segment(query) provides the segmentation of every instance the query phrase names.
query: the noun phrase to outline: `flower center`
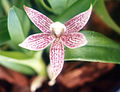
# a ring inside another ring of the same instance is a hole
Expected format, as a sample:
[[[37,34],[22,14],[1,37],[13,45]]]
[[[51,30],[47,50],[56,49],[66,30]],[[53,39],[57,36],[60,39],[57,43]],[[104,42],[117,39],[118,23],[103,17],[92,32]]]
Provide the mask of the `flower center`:
[[[50,25],[50,30],[52,30],[52,32],[58,39],[66,30],[66,29],[65,25],[59,22],[54,22],[54,23]]]

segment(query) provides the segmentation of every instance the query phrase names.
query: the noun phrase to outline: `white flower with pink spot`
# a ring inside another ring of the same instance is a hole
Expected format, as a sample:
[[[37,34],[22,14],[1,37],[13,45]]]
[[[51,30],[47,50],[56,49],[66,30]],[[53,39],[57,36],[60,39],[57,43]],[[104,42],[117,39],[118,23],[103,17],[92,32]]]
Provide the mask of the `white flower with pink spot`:
[[[27,49],[37,51],[41,50],[45,48],[51,43],[52,43],[50,49],[50,69],[49,67],[50,78],[51,80],[55,80],[58,75],[59,75],[62,70],[64,62],[64,45],[68,47],[69,48],[75,48],[83,46],[87,44],[87,40],[84,34],[77,32],[82,29],[88,21],[90,17],[92,10],[92,6],[86,11],[80,14],[79,14],[68,21],[64,24],[63,24],[59,22],[54,22],[46,16],[39,12],[31,8],[24,6],[24,8],[28,16],[31,20],[43,33],[40,33],[31,35],[28,37],[20,44],[18,45],[20,46]]]

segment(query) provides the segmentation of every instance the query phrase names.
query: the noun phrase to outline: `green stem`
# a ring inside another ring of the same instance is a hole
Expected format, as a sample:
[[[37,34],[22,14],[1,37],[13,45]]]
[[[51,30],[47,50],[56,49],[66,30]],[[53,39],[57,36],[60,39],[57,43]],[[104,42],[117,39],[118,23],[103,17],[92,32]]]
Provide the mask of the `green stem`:
[[[46,70],[46,66],[42,57],[42,51],[37,52],[34,56],[34,60],[36,60],[36,61],[35,65],[33,65],[31,66],[35,69],[33,70],[37,70],[35,71],[39,74],[38,75],[46,77],[47,75]]]
[[[46,66],[42,58],[42,51],[40,51],[36,53],[32,59],[25,60],[21,60],[21,62],[18,62],[19,64],[26,65],[30,67],[34,70],[35,70],[38,75],[45,77],[47,76],[46,70]]]
[[[6,14],[8,14],[10,7],[10,2],[9,4],[8,0],[1,0],[1,2],[2,4]]]
[[[44,0],[40,0],[41,4],[45,7],[43,8],[46,8],[48,11],[53,12],[52,8],[48,7],[45,3]]]

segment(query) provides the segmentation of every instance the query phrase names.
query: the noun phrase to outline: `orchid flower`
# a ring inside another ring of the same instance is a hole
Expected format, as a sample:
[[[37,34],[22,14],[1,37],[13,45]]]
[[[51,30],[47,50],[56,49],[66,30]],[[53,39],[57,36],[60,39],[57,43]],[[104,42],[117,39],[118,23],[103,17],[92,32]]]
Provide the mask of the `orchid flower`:
[[[31,35],[28,37],[20,44],[18,45],[20,46],[27,49],[37,51],[41,50],[45,48],[51,43],[50,52],[50,66],[49,71],[51,76],[50,78],[51,80],[55,80],[58,75],[59,75],[62,70],[64,62],[64,45],[68,47],[69,48],[77,48],[83,46],[87,44],[87,40],[84,34],[77,32],[82,29],[88,21],[90,17],[92,10],[92,6],[90,6],[90,8],[84,12],[81,13],[71,19],[64,24],[63,24],[59,22],[54,22],[46,16],[43,14],[33,9],[26,6],[24,6],[24,10],[25,10],[28,16],[31,20],[43,33],[40,33]]]

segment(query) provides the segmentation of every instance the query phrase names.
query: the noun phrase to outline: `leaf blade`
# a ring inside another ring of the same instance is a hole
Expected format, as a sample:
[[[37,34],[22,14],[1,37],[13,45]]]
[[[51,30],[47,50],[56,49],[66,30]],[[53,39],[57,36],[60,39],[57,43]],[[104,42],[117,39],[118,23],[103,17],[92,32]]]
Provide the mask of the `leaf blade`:
[[[120,54],[119,56],[120,50],[120,44],[117,43],[106,37],[99,33],[87,31],[83,31],[85,32],[82,32],[86,37],[88,41],[88,44],[80,48],[72,49],[72,50],[67,48],[66,51],[65,61],[72,60],[80,60],[89,61],[96,62],[100,61],[98,62],[113,63],[120,64]]]
[[[94,9],[96,14],[101,18],[103,22],[115,31],[119,34],[120,34],[120,28],[114,21],[110,16],[105,6],[104,1],[105,0],[98,0],[95,5]]]
[[[28,32],[30,27],[30,23],[28,19],[27,18],[27,17],[23,11],[14,6],[10,9],[10,11],[8,15],[8,29],[10,36],[11,40],[16,44],[18,44],[22,42],[25,38],[25,36],[26,36]]]
[[[20,52],[14,51],[0,51],[0,65],[2,65],[11,69],[15,70],[15,71],[23,73],[23,74],[32,75],[38,74],[42,76],[46,76],[46,66],[42,58],[42,51],[36,52],[38,53],[34,53],[31,55],[25,54]]]
[[[48,0],[48,1],[52,8],[54,12],[54,13],[59,14],[61,14],[66,8],[67,0],[57,0],[57,2],[56,4],[56,0]]]
[[[8,57],[7,57],[0,55],[0,65],[2,65],[6,67],[10,68],[18,72],[20,72],[24,74],[33,75],[35,75],[36,74],[34,70],[30,67],[24,64],[21,63],[25,61],[26,60],[22,61]],[[29,62],[28,61],[28,63],[29,63]]]
[[[0,45],[1,45],[8,41],[9,39],[10,41],[9,33],[8,35],[7,22],[7,17],[3,17],[1,18],[0,19]]]
[[[75,2],[72,6],[67,9],[60,15],[55,19],[55,21],[59,21],[63,23],[64,23],[76,15],[80,13],[85,11],[85,10],[89,9],[90,5],[90,1],[86,0],[79,0]]]

